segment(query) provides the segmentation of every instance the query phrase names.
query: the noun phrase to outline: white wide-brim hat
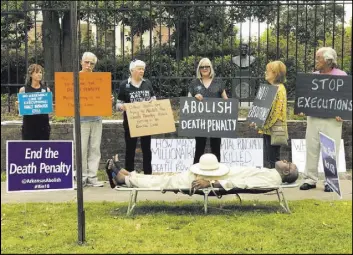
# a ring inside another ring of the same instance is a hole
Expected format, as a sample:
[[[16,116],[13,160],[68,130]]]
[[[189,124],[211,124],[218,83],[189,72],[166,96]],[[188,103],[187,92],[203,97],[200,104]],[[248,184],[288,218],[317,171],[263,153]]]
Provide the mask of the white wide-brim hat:
[[[217,157],[213,154],[208,153],[201,156],[200,159],[199,163],[197,163],[191,166],[189,170],[193,173],[196,174],[204,176],[222,176],[228,174],[229,170],[229,168],[225,165],[221,163],[219,163]]]

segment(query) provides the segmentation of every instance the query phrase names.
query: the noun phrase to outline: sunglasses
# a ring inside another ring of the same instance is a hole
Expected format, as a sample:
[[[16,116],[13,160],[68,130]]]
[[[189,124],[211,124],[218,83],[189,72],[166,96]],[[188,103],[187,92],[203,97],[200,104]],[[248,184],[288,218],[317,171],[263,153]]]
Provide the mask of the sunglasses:
[[[200,69],[209,69],[211,67],[209,66],[200,66]]]

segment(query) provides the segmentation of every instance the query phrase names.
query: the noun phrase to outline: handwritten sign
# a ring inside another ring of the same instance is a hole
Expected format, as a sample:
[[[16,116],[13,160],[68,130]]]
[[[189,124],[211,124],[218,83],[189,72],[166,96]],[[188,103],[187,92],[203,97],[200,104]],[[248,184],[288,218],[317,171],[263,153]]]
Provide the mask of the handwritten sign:
[[[79,72],[80,94],[80,116],[112,116],[111,86],[111,73],[105,72]],[[55,72],[55,104],[56,102],[55,112],[56,116],[74,116],[74,97],[73,72]]]
[[[238,113],[238,99],[230,99],[226,100],[218,98],[205,98],[201,101],[195,99],[190,97],[182,97],[180,100],[180,114],[178,132],[178,136],[201,137],[215,137],[236,138],[236,132]]]
[[[17,141],[7,141],[7,162],[6,166],[7,176],[7,192],[20,192],[29,191],[33,192],[37,191],[60,190],[72,190],[74,181],[73,174],[73,141]]]
[[[322,159],[325,176],[325,180],[326,182],[331,188],[333,190],[342,198],[342,195],[340,190],[339,179],[336,162],[336,156],[335,141],[329,137],[324,134],[320,132],[320,140]]]
[[[251,123],[252,122],[253,122],[259,127],[263,127],[264,124],[271,110],[272,104],[275,98],[278,88],[277,86],[269,85],[265,84],[261,84],[259,88],[255,99],[250,109],[247,117],[247,121]]]
[[[155,173],[161,172],[165,173],[172,172],[180,172],[187,171],[193,163],[195,148],[195,139],[151,139],[152,163],[152,171]],[[246,166],[263,167],[263,143],[262,138],[241,138],[235,139],[223,138],[221,144],[221,162],[230,167],[233,166]]]
[[[36,92],[32,93],[17,93],[19,105],[18,103],[19,110],[19,114],[22,115],[28,115],[47,114],[51,113],[53,110],[52,96],[52,92]]]
[[[296,164],[298,168],[299,172],[304,172],[306,160],[306,140],[304,139],[291,139],[292,158],[292,162]],[[345,158],[344,143],[342,138],[340,145],[339,154],[338,168],[338,172],[346,172],[346,162]],[[323,171],[322,156],[320,152],[320,156],[318,168],[319,172],[323,173]]]
[[[296,95],[294,113],[298,114],[302,112],[308,116],[321,117],[334,117],[339,116],[343,119],[352,120],[352,76],[338,76],[332,75],[310,74],[298,73],[296,81]]]
[[[137,137],[149,135],[168,133],[174,132],[176,131],[174,118],[169,98],[164,100],[156,100],[149,102],[138,102],[125,104],[129,127],[131,137]]]

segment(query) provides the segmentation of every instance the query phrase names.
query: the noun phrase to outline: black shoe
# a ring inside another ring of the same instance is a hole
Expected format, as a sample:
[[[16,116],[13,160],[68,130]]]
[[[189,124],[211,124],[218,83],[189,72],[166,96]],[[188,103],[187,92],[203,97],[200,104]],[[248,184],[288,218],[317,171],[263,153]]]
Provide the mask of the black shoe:
[[[300,186],[300,190],[307,190],[311,189],[316,188],[316,184],[311,185],[313,184],[311,184],[305,183]]]
[[[333,191],[329,185],[327,183],[326,185],[325,183],[324,192],[333,192]]]
[[[106,172],[108,177],[109,183],[112,189],[114,189],[116,186],[113,181],[112,171],[113,170],[109,169],[110,160],[112,160],[110,159],[108,160],[107,160],[105,168]]]

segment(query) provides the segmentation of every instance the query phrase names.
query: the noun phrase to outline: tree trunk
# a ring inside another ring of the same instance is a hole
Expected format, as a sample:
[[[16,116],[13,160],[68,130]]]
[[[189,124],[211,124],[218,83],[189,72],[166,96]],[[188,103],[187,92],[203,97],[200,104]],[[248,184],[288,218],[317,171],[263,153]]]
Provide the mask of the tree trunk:
[[[43,11],[43,20],[42,29],[43,37],[44,63],[44,68],[45,70],[44,75],[44,79],[52,90],[54,87],[54,72],[62,72],[61,57],[61,42],[60,38],[61,38],[60,34],[61,32],[59,20],[59,16],[57,11]]]
[[[177,52],[176,57],[177,55],[177,61],[181,60],[185,57],[188,57],[188,55],[189,41],[187,37],[188,35],[187,28],[188,30],[187,23],[185,20],[181,20],[181,21],[176,23],[176,31],[177,35],[176,37],[177,43],[176,41]]]
[[[62,50],[62,70],[65,72],[72,72],[73,68],[72,63],[72,51],[71,47],[72,43],[71,30],[71,22],[70,11],[66,11],[64,14],[62,21],[62,43],[63,41]]]

